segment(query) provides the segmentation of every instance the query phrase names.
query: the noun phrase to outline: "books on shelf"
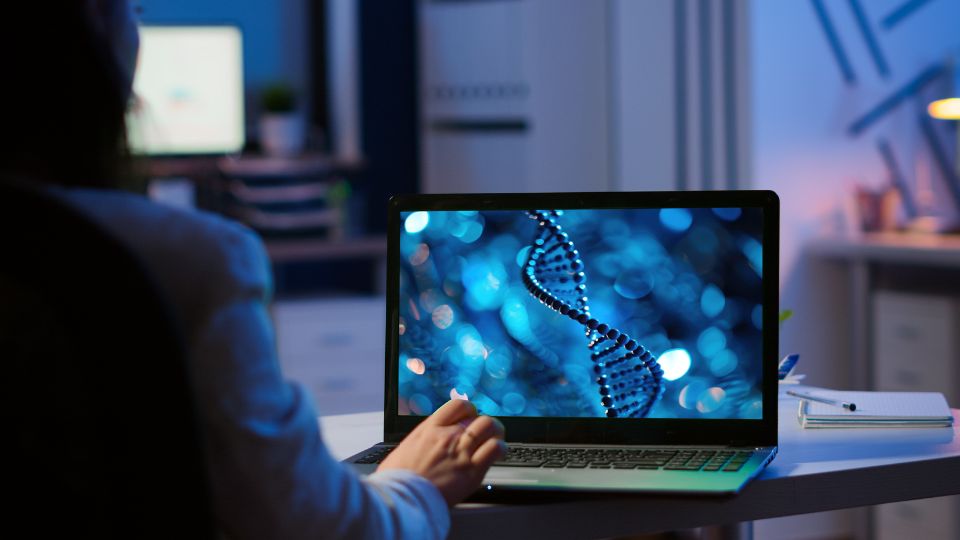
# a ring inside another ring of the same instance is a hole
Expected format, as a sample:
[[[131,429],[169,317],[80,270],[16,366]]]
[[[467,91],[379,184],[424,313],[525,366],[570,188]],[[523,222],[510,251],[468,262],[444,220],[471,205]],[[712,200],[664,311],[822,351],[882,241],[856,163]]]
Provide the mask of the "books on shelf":
[[[945,427],[954,424],[951,411],[943,395],[937,392],[886,392],[844,391],[812,389],[807,392],[816,397],[857,404],[855,410],[851,411],[845,408],[823,402],[799,400],[798,418],[803,428],[910,427]]]

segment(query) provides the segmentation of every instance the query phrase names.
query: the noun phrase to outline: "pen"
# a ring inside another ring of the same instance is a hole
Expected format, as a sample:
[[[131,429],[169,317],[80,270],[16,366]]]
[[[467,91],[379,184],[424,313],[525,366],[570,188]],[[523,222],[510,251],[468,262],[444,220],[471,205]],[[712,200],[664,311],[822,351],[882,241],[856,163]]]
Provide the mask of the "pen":
[[[856,406],[855,403],[839,401],[827,398],[815,396],[794,391],[788,390],[786,394],[806,400],[814,401],[828,404],[842,407],[852,412],[856,410]]]

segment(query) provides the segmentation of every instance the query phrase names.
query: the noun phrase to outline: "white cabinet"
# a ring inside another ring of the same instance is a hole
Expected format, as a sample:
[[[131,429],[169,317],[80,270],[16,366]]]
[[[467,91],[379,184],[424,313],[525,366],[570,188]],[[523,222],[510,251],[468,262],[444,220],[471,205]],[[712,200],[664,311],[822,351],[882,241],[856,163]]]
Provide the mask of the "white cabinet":
[[[943,393],[952,407],[960,407],[960,349],[960,300],[945,296],[923,295],[895,291],[879,290],[873,293],[873,382],[876,390],[903,391],[935,391]],[[875,507],[874,535],[877,540],[916,538],[931,540],[960,538],[960,497],[943,497],[939,498],[883,505]]]

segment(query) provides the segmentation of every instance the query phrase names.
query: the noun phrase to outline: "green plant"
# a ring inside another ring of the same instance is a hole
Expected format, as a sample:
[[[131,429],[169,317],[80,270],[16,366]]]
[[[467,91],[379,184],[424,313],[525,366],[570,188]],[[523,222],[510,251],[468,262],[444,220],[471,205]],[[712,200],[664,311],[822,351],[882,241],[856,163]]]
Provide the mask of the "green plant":
[[[781,325],[792,317],[794,313],[791,309],[787,309],[781,311],[779,315],[779,324]]]
[[[280,114],[294,112],[297,104],[296,94],[294,90],[289,84],[278,82],[269,85],[264,88],[261,95],[261,106],[264,113],[278,113]]]

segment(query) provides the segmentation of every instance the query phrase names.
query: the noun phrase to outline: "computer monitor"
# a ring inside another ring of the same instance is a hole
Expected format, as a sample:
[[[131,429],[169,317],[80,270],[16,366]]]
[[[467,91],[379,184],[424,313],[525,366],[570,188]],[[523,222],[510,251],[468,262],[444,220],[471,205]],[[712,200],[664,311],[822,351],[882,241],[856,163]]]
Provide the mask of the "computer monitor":
[[[128,115],[128,138],[134,154],[169,155],[226,154],[240,151],[245,143],[244,115],[242,38],[240,30],[233,26],[140,26],[141,45],[134,85],[134,101]]]

